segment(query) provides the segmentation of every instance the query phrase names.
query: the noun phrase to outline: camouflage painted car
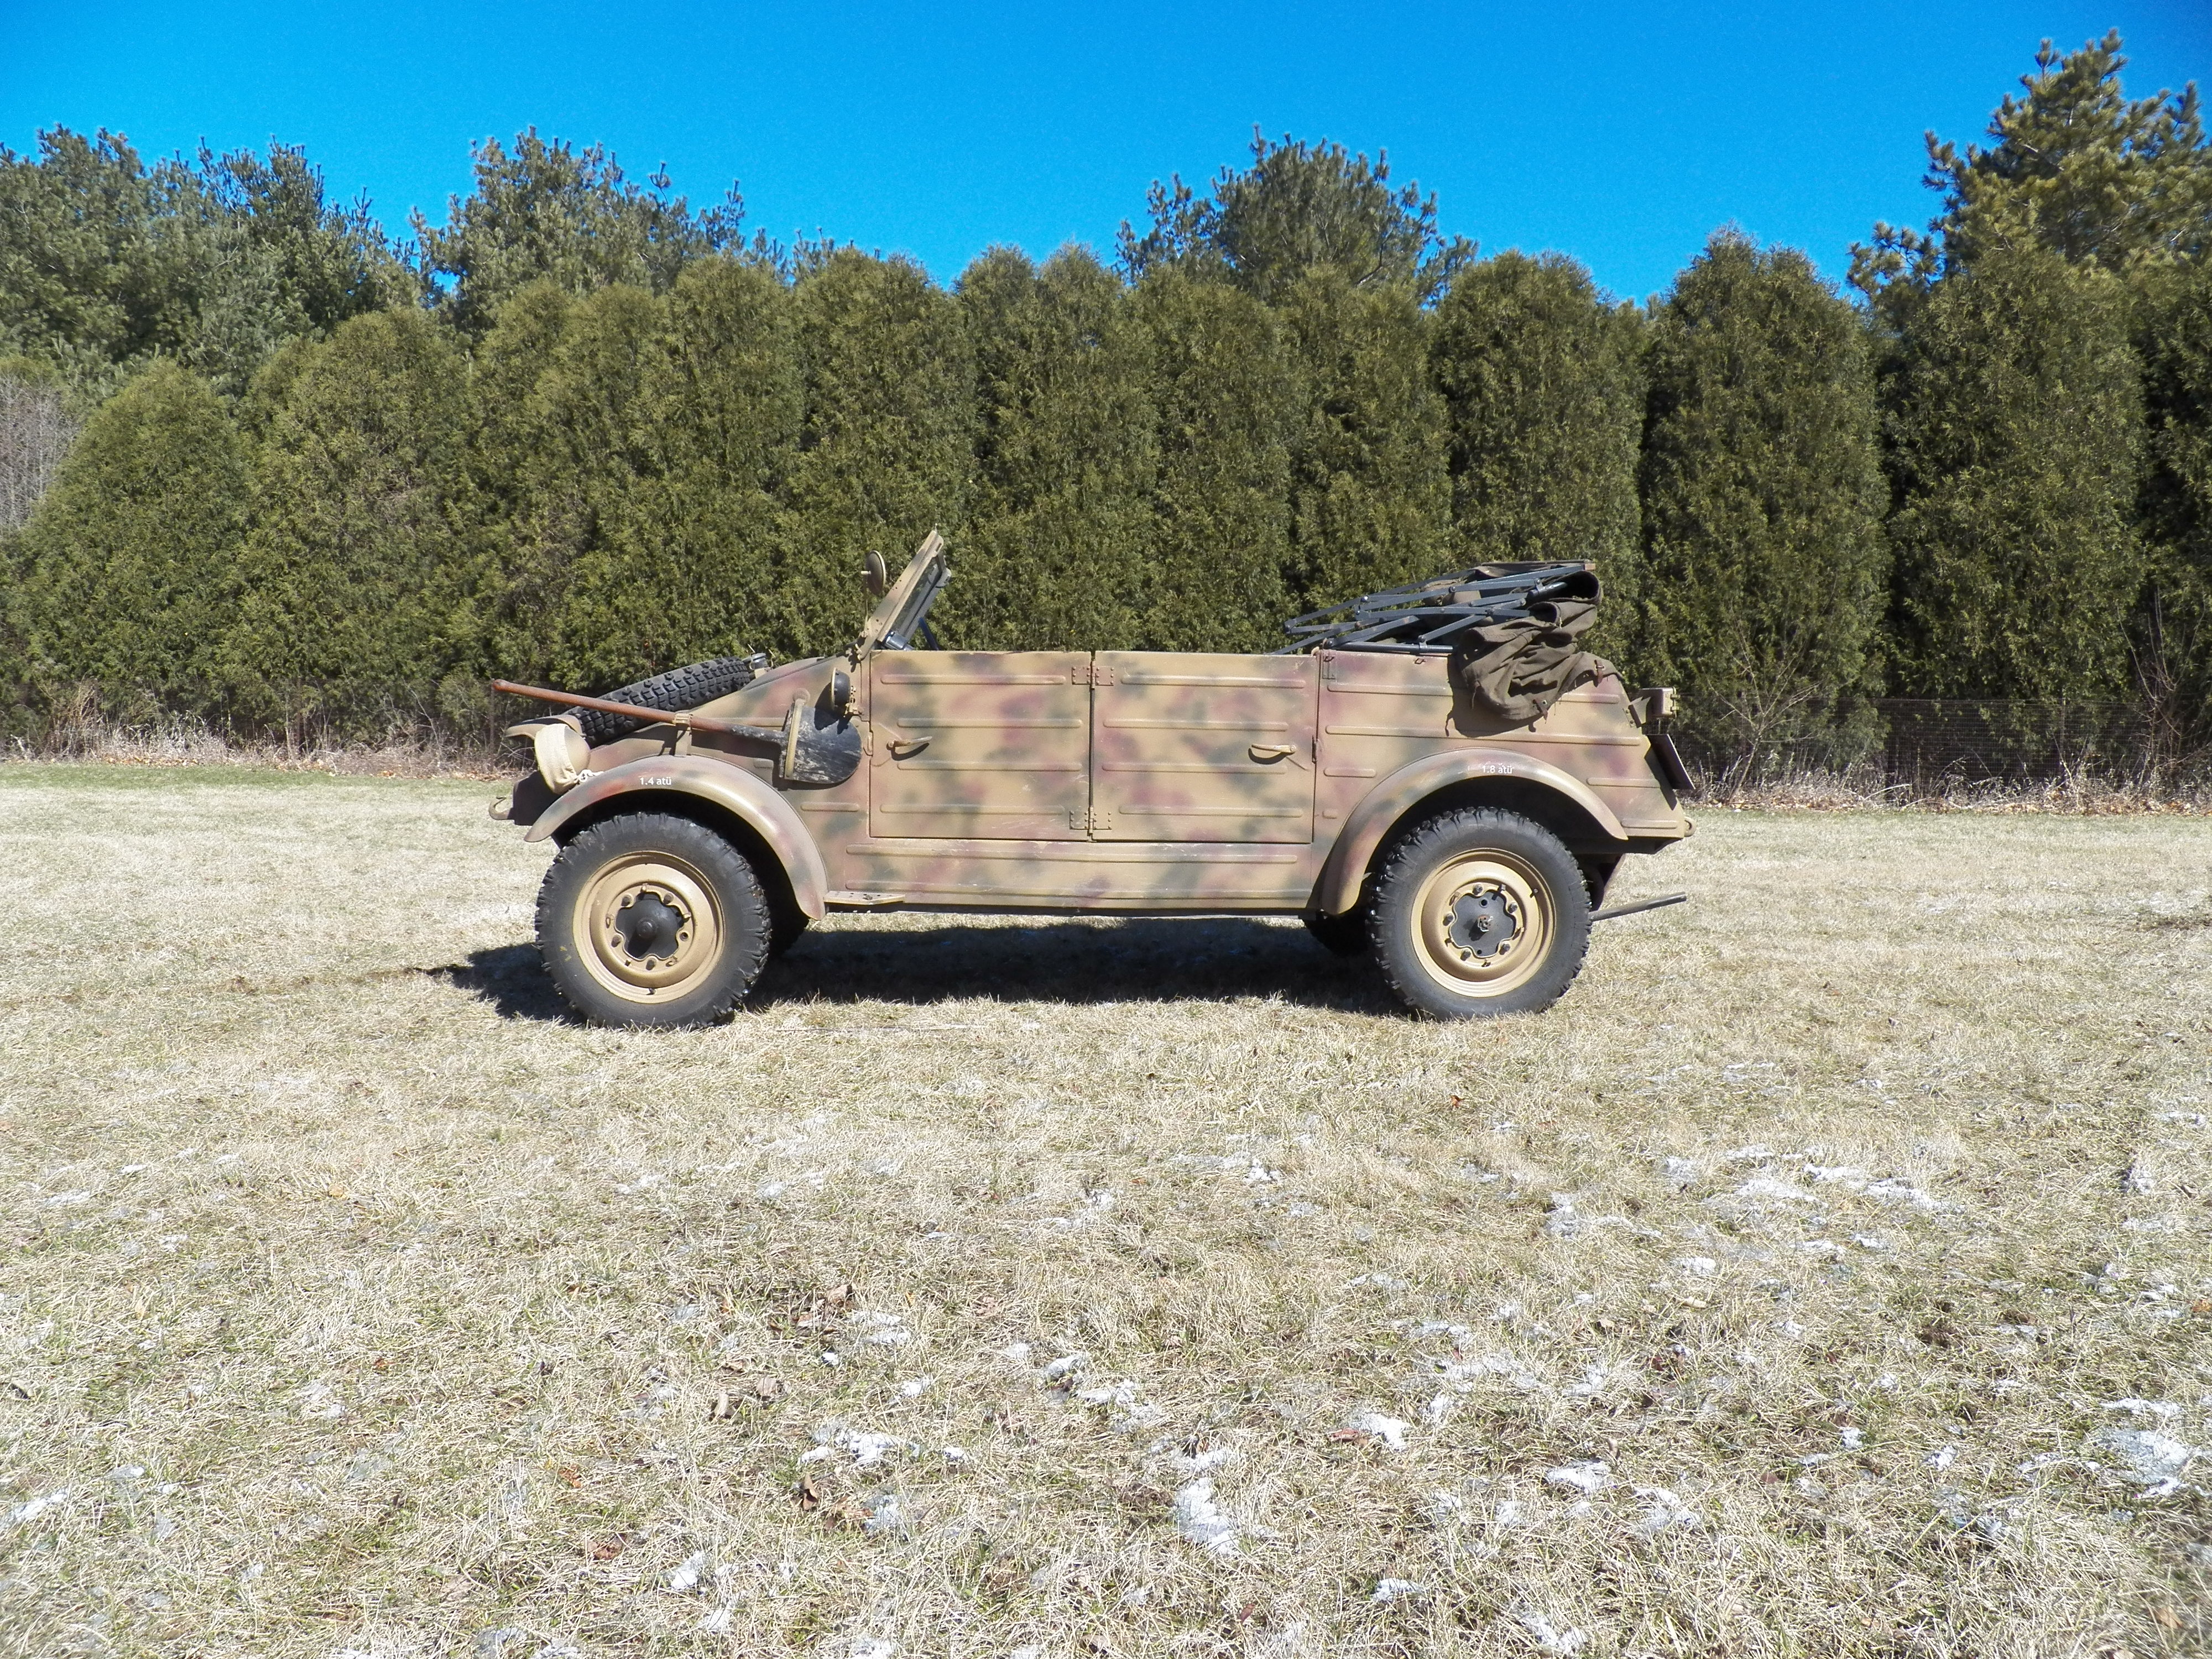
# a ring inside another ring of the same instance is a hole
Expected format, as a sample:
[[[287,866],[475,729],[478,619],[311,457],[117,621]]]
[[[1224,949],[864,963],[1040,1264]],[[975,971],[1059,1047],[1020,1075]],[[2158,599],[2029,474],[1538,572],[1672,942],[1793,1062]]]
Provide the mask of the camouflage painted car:
[[[934,648],[927,612],[949,574],[944,544],[933,534],[894,583],[873,555],[867,583],[881,599],[846,653],[768,666],[760,658],[699,665],[600,700],[498,684],[567,707],[511,729],[533,744],[537,764],[492,811],[559,848],[540,893],[537,929],[545,963],[566,1000],[589,1021],[623,1025],[694,1025],[732,1011],[774,955],[832,911],[1299,915],[1322,945],[1344,954],[1370,951],[1393,990],[1414,1010],[1446,1018],[1539,1009],[1557,1000],[1577,974],[1607,882],[1625,854],[1656,852],[1692,830],[1678,804],[1680,768],[1661,733],[1668,694],[1628,694],[1615,675],[1565,691],[1535,720],[1506,722],[1471,697],[1442,652],[1314,648],[1287,655],[1098,651],[976,652]]]

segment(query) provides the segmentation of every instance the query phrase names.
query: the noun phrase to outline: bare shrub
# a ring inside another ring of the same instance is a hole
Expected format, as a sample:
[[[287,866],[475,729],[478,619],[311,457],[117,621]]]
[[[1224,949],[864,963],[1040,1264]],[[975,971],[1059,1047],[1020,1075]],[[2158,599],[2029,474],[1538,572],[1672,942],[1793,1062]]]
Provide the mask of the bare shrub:
[[[59,392],[0,371],[0,535],[27,524],[76,435],[80,425],[64,412]]]

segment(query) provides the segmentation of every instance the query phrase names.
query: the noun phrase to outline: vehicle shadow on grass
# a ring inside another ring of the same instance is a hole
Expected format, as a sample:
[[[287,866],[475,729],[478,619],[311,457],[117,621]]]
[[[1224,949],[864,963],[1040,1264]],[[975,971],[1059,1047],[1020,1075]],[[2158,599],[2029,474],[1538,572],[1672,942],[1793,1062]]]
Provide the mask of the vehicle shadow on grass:
[[[571,1023],[575,1018],[556,989],[535,944],[521,944],[475,951],[463,962],[427,971],[429,975],[490,1002],[500,1018]]]
[[[811,931],[766,971],[746,1006],[754,1010],[804,1002],[924,1005],[966,999],[1075,1005],[1276,997],[1297,1005],[1343,1012],[1389,1013],[1396,1008],[1368,963],[1331,957],[1299,928],[1248,919],[1152,919],[1041,921],[1034,924],[978,926],[948,919],[941,927]]]
[[[1368,963],[1331,957],[1299,929],[1238,919],[1135,919],[1122,921],[1047,921],[1024,926],[947,925],[924,928],[812,930],[767,969],[744,1006],[756,1012],[781,1006],[875,1002],[917,1006],[966,999],[1079,1005],[1278,997],[1301,1006],[1385,1015],[1397,1010]],[[574,1018],[556,990],[534,945],[520,944],[473,951],[465,961],[431,971],[434,977],[489,1001],[501,1018],[565,1022]]]

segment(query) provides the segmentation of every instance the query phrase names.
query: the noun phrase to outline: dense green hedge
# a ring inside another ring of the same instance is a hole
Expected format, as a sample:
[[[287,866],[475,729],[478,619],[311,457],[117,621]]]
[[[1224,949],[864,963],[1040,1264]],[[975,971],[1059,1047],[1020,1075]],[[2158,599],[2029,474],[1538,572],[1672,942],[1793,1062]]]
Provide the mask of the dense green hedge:
[[[1724,231],[1648,307],[1613,302],[1570,258],[1476,252],[1437,232],[1435,204],[1334,147],[1270,143],[1206,192],[1163,186],[1111,267],[1077,247],[1043,262],[993,248],[946,289],[908,260],[740,239],[735,199],[703,212],[535,134],[479,151],[477,191],[403,259],[360,211],[331,210],[296,151],[143,166],[119,139],[48,133],[35,159],[0,153],[0,345],[25,385],[60,380],[84,428],[31,520],[5,538],[7,694],[20,727],[90,682],[115,715],[189,714],[240,729],[370,736],[428,721],[483,731],[492,673],[592,689],[733,648],[816,653],[848,640],[866,603],[854,576],[870,548],[896,558],[935,525],[957,555],[941,623],[949,645],[1264,650],[1289,612],[1452,565],[1512,558],[1594,557],[1611,589],[1603,645],[1634,677],[1681,684],[1711,737],[1740,744],[1823,733],[1848,750],[1874,696],[2148,696],[2179,732],[2201,714],[2212,675],[2212,161],[2183,100],[2125,100],[2112,40],[2040,65],[1978,151],[1933,153],[1946,209],[1926,234],[1877,228],[1845,300],[1800,255]]]

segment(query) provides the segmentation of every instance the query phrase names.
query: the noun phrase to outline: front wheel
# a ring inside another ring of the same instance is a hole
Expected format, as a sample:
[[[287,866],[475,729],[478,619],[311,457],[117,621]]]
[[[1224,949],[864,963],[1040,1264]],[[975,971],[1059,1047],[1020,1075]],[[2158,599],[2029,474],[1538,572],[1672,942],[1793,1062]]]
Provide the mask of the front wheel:
[[[1473,809],[1443,815],[1420,828],[1393,850],[1377,884],[1370,927],[1375,957],[1393,991],[1412,1009],[1437,1018],[1459,1018],[1541,1010],[1559,1000],[1577,975],[1587,950],[1590,910],[1583,872],[1556,836],[1534,822],[1510,812]]]
[[[750,863],[729,841],[693,820],[658,813],[635,813],[611,818],[584,830],[568,842],[548,872],[538,902],[538,936],[543,958],[562,996],[588,1022],[600,1025],[672,1027],[705,1024],[730,1012],[752,985],[768,957],[772,924],[769,901]]]

